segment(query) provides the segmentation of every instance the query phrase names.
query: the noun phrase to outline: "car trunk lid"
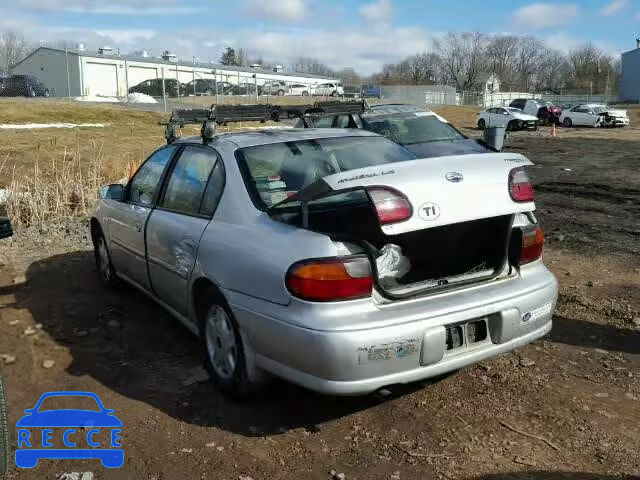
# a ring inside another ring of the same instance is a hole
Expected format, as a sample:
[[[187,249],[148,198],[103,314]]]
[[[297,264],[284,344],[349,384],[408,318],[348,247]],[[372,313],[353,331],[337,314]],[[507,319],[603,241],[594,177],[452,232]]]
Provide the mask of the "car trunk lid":
[[[303,204],[340,193],[377,187],[390,188],[404,195],[412,206],[412,213],[406,221],[379,226],[385,235],[395,235],[468,221],[531,211],[535,209],[534,202],[515,202],[509,194],[509,174],[515,168],[533,164],[525,157],[514,153],[481,153],[420,159],[369,167],[329,175],[315,182],[283,201],[271,207],[268,213],[273,214],[283,207],[299,202]]]

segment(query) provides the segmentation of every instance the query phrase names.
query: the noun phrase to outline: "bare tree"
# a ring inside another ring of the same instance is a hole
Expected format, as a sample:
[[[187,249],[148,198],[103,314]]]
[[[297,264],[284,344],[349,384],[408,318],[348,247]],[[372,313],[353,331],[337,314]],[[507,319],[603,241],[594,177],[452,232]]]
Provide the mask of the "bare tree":
[[[28,43],[22,35],[12,31],[8,31],[4,32],[0,32],[0,72],[6,75],[10,74],[12,66],[14,65],[25,57],[30,47]]]
[[[250,65],[247,53],[245,49],[241,48],[239,48],[236,53],[236,65],[244,67],[246,67]]]
[[[569,54],[568,60],[571,68],[571,77],[570,84],[573,89],[580,90],[584,92],[595,93],[604,91],[609,89],[611,85],[615,85],[617,77],[617,69],[614,59],[592,44],[588,43],[578,48],[573,50]]]
[[[439,55],[441,63],[447,76],[455,85],[458,91],[468,90],[475,84],[479,74],[486,70],[485,53],[486,38],[483,34],[476,32],[451,33],[450,31],[443,39],[434,41],[435,48]]]
[[[488,70],[495,74],[499,79],[502,85],[512,88],[517,88],[517,81],[514,67],[519,48],[519,37],[514,35],[500,35],[492,38],[487,45],[486,54],[486,58]]]

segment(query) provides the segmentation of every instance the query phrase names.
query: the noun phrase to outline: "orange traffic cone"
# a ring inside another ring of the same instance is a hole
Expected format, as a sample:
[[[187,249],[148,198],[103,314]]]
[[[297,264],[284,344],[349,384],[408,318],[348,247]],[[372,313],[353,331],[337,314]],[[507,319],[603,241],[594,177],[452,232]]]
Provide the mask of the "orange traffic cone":
[[[553,122],[551,127],[551,131],[550,134],[552,138],[556,138],[557,136],[556,126],[555,122]]]

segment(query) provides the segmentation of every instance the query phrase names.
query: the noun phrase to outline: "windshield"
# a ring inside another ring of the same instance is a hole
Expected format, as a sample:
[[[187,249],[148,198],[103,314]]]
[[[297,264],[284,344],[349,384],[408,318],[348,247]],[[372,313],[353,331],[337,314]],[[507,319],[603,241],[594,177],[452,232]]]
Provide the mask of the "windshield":
[[[463,139],[465,137],[449,124],[442,121],[434,115],[423,112],[414,112],[401,114],[395,113],[387,115],[379,115],[363,117],[364,128],[379,134],[393,141],[402,145],[409,145],[430,142]]]
[[[332,174],[367,167],[416,159],[414,155],[398,145],[383,138],[375,137],[341,137],[287,142],[241,148],[236,154],[247,188],[257,207],[263,209],[271,206],[284,200],[317,180]]]
[[[597,114],[604,113],[610,110],[607,107],[603,106],[595,106],[594,108],[593,106],[593,111]]]

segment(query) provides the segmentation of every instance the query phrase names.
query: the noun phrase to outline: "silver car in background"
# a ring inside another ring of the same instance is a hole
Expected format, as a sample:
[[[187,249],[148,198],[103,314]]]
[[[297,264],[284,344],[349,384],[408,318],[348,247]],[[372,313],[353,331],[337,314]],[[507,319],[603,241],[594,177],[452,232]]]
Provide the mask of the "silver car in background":
[[[483,153],[419,159],[401,146],[366,130],[322,129],[284,129],[220,134],[205,142],[200,138],[178,139],[152,153],[126,185],[105,186],[90,225],[100,279],[109,288],[124,280],[156,300],[201,339],[204,363],[215,385],[230,395],[246,395],[271,374],[325,394],[356,395],[445,374],[531,342],[549,332],[557,295],[557,281],[541,261],[543,234],[535,218],[532,189],[523,167],[531,164],[523,155],[510,153]]]

